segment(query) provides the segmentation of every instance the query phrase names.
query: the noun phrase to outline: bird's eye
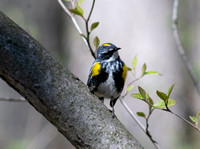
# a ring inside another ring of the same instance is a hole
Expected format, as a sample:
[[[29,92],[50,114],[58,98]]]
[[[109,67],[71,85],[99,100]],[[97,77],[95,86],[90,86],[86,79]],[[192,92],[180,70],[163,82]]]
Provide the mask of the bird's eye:
[[[109,52],[114,50],[113,49],[113,48],[109,48]]]
[[[100,52],[103,54],[107,53],[107,51],[103,50]]]

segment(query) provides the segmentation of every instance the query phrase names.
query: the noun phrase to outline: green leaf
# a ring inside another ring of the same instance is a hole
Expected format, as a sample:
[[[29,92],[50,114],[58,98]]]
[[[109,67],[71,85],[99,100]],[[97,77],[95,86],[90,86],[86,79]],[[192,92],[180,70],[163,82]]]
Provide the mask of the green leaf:
[[[73,13],[82,17],[83,17],[83,16],[82,12],[76,9],[69,9],[71,13]]]
[[[168,96],[167,94],[168,98],[169,98],[173,89],[175,84],[171,85],[171,86],[168,90],[168,94],[167,92]]]
[[[95,22],[91,25],[90,30],[91,33],[94,29],[98,27],[99,23],[100,22]]]
[[[168,105],[167,103],[168,107],[170,107],[176,104],[176,101],[172,99],[169,99],[168,101]]]
[[[127,88],[127,92],[128,92],[133,89],[134,86],[133,85],[129,85]]]
[[[147,102],[151,105],[155,104],[154,103],[152,99],[150,98],[152,97],[147,97]]]
[[[164,93],[157,90],[156,92],[157,94],[162,100],[167,101],[168,99],[167,95]]]
[[[83,0],[79,0],[78,3],[78,5],[80,5],[85,1]]]
[[[75,9],[76,9],[78,5],[78,1],[76,0],[74,1],[74,5]],[[72,1],[73,0],[71,0],[71,1]]]
[[[149,72],[144,72],[144,75],[152,75],[150,74],[157,75],[162,75],[162,74],[156,71],[147,71]]]
[[[88,38],[83,34],[79,34],[86,39]]]
[[[146,118],[145,114],[142,112],[137,112],[137,114],[138,116]]]
[[[144,100],[145,99],[146,101],[146,91],[142,88],[139,86],[138,85],[138,89]]]
[[[66,1],[72,1],[70,0],[63,0]]]
[[[76,8],[81,14],[82,17],[84,13],[84,12],[82,8],[81,8],[78,4]]]
[[[137,56],[135,56],[133,60],[132,65],[133,69],[137,68],[136,67],[137,61]]]
[[[133,70],[129,67],[127,67],[128,71],[129,71]]]
[[[197,120],[199,120],[200,116],[200,112],[198,112],[196,116]]]
[[[155,102],[153,106],[159,108],[159,109],[163,109],[166,108],[164,100],[157,100],[159,101]],[[168,101],[168,105],[166,106],[170,107],[176,104],[176,101],[172,99],[169,99]]]
[[[193,116],[189,116],[189,117],[194,123],[198,122],[197,118]]]
[[[144,76],[144,75],[146,71],[146,64],[144,63],[142,67],[142,75],[140,76]]]
[[[100,41],[98,37],[99,36],[96,36],[93,41],[93,43],[96,49],[97,49],[100,43]]]
[[[144,100],[143,96],[139,93],[135,93],[131,95],[132,97],[137,99]]]
[[[159,101],[155,102],[153,106],[157,108],[162,109],[166,108],[165,103],[163,100],[157,100]]]

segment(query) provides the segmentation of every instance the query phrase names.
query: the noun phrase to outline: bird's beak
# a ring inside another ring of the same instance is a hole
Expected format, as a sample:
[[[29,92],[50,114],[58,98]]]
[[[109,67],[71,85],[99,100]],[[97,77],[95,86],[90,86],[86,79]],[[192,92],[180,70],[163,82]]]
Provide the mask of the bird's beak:
[[[116,48],[115,50],[117,51],[121,49],[122,48]]]

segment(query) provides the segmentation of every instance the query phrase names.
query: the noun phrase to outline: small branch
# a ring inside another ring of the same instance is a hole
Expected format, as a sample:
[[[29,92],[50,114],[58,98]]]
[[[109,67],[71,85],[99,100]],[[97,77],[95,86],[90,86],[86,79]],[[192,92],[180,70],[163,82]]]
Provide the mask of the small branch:
[[[168,106],[166,106],[166,109],[162,109],[154,106],[155,105],[152,105],[146,101],[143,102],[147,103],[150,107],[151,105],[154,109],[163,110],[161,111],[166,111],[176,116],[191,126],[195,129],[200,132],[200,129],[189,121],[177,114],[170,110]]]
[[[138,125],[149,138],[152,143],[156,149],[160,148],[157,146],[155,139],[154,141],[148,129],[149,125],[148,122],[149,118],[153,111],[154,110],[150,110],[149,113],[148,117],[146,119],[146,129],[135,116],[132,112],[128,105],[124,102],[123,102],[122,98],[123,99],[127,96],[128,92],[127,90],[126,92],[123,96],[122,95],[119,99],[121,103],[124,107],[131,117],[131,118],[135,120],[135,121]],[[127,86],[131,85],[132,84],[137,81],[143,77],[143,75],[141,75],[141,76],[130,82]],[[148,103],[145,101],[148,105],[150,103]]]
[[[86,40],[88,44],[88,47],[90,51],[92,56],[93,56],[94,60],[96,57],[94,51],[93,52],[90,42],[90,38],[89,40],[90,33],[88,25],[88,22],[87,19],[85,23],[86,27],[86,31],[87,33]]]
[[[177,114],[170,110],[165,110],[167,109],[164,110],[163,108],[163,110],[168,112],[176,116],[191,126],[195,129],[200,132],[200,129],[194,125],[189,121]]]
[[[82,29],[81,31],[80,27],[77,22],[73,14],[67,9],[65,5],[62,1],[63,0],[58,0],[58,2],[66,13],[70,18],[75,26],[77,30],[80,35],[83,34]],[[88,47],[88,45],[87,40],[83,37],[81,36],[83,40],[87,47]]]
[[[156,143],[152,138],[153,137],[149,137],[151,136],[149,132],[147,127],[145,128],[141,123],[135,116],[132,112],[132,111],[126,103],[122,101],[123,97],[119,97],[119,99],[121,103],[124,107],[131,117],[131,118],[135,120],[135,121],[138,125],[143,131],[145,133],[146,133],[150,140],[153,144],[156,149],[158,149],[158,147]],[[146,126],[149,124],[147,123],[146,122],[147,125]]]
[[[83,36],[81,36],[85,44],[89,49],[94,59],[96,58],[94,51],[92,49],[89,38],[90,33],[89,29],[88,24],[90,18],[94,7],[95,1],[96,0],[93,0],[92,7],[89,14],[88,18],[86,19],[83,17],[82,17],[85,22],[87,35],[85,39]],[[58,0],[58,2],[64,10],[66,13],[70,18],[74,24],[76,28],[80,35],[84,34],[83,33],[74,16],[66,7],[64,3],[63,4],[62,0]],[[72,6],[73,7],[74,7],[73,2],[71,2]]]
[[[87,23],[88,22],[90,18],[93,11],[94,6],[95,2],[95,0],[93,0],[92,6],[88,17],[87,19]]]
[[[27,101],[23,98],[17,98],[19,99],[11,98],[0,98],[0,101],[9,102],[25,102]]]
[[[157,148],[158,149],[158,147],[156,143],[157,143],[153,138],[151,134],[150,135],[149,126],[149,119],[154,109],[149,108],[149,113],[147,118],[145,118],[146,120],[146,133],[147,135],[150,139],[154,145],[156,149]]]
[[[193,71],[188,59],[185,53],[185,51],[181,43],[180,37],[179,36],[177,27],[178,21],[178,12],[179,0],[174,0],[173,8],[172,21],[173,21],[172,26],[174,37],[177,45],[177,49],[182,59],[187,71],[191,78],[197,91],[198,91],[199,96],[200,94],[200,84],[194,72]]]
[[[194,125],[189,121],[177,114],[170,110],[168,106],[166,106],[166,109],[163,109],[156,107],[145,101],[143,102],[147,103],[150,107],[151,105],[154,109],[163,110],[161,111],[166,111],[176,116],[191,126],[195,129],[200,132],[200,129]]]
[[[166,111],[176,116],[191,126],[195,129],[200,132],[200,129],[194,125],[189,121],[177,114],[170,110],[168,106],[166,106],[166,109],[163,109],[156,107],[145,101],[143,102],[145,102],[149,105],[153,107],[154,109],[163,110],[161,111]]]
[[[131,110],[126,103],[121,100],[124,98],[120,97],[119,98],[119,99],[121,103],[129,114],[130,114],[131,118],[134,119],[141,129],[145,132],[145,128],[135,116],[132,112]]]
[[[93,11],[94,6],[95,2],[95,0],[93,0],[92,6],[87,19],[85,21],[87,36],[86,41],[87,39],[88,46],[92,55],[95,60],[96,57],[94,51],[93,51],[91,46],[89,36],[90,38],[89,24],[88,24],[92,13]]]
[[[137,78],[129,83],[127,86],[128,87],[129,86],[143,77],[144,76],[139,76],[141,77]],[[126,93],[121,97],[124,98],[127,96],[128,92],[127,90]]]

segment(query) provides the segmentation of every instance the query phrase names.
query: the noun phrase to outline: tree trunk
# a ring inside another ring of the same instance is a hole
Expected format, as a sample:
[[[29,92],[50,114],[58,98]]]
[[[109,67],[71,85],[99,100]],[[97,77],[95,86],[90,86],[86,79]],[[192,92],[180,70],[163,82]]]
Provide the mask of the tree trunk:
[[[41,45],[1,12],[0,13],[0,77],[8,83],[13,88],[26,98],[27,101],[39,112],[45,117],[77,148],[142,148],[140,144],[135,139],[120,122],[117,118],[112,119],[112,115],[104,105],[94,96],[90,94],[86,86],[76,77],[70,72],[55,58],[48,52]]]

